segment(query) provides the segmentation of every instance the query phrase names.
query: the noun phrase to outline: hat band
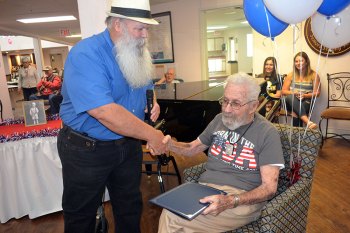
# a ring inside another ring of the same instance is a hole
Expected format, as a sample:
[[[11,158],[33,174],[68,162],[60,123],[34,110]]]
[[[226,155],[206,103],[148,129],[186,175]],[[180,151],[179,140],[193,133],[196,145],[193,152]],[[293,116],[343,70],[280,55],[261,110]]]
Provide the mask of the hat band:
[[[118,14],[130,17],[148,18],[151,18],[151,12],[147,10],[136,9],[128,8],[115,7],[111,7],[111,11],[110,13]]]

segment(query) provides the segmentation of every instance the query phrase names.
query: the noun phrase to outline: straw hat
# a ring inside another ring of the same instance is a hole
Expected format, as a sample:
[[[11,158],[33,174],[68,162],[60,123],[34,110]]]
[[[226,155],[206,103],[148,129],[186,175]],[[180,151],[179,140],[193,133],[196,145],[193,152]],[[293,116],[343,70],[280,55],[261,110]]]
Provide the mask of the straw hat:
[[[43,69],[43,71],[47,71],[52,70],[52,67],[50,66],[45,66]]]
[[[113,0],[111,4],[111,10],[106,13],[110,16],[129,19],[132,20],[147,24],[157,25],[158,23],[156,20],[152,19],[151,15],[150,8],[149,0]]]

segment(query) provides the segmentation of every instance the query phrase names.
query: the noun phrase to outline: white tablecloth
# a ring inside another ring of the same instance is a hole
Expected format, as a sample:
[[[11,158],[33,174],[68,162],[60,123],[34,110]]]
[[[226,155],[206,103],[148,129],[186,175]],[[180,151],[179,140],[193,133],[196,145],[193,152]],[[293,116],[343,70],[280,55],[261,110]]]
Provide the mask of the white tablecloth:
[[[35,218],[43,215],[62,210],[61,201],[63,189],[61,165],[56,146],[57,137],[49,137],[39,138],[27,139],[14,142],[0,143],[0,222],[3,223],[12,218],[19,218],[29,214],[29,218]]]

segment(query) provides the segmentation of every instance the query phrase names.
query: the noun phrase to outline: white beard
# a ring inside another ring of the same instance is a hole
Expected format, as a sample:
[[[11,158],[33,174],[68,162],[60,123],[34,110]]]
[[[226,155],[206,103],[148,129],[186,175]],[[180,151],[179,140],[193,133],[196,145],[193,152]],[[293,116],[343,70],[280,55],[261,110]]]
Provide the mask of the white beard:
[[[245,122],[248,117],[248,115],[241,118],[238,118],[231,113],[227,113],[223,112],[222,115],[222,121],[225,126],[231,130],[234,130],[245,124]]]
[[[153,75],[153,66],[151,58],[150,53],[147,47],[147,42],[145,38],[136,39],[130,36],[125,26],[123,26],[123,34],[121,38],[116,42],[114,48],[116,52],[115,58],[120,68],[120,69],[129,85],[133,88],[139,88],[147,85],[151,83]]]

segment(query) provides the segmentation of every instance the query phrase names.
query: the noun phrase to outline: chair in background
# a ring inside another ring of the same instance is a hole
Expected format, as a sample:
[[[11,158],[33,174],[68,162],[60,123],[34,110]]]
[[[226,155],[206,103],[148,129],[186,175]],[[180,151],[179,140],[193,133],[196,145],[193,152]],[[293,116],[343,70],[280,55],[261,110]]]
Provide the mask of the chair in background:
[[[232,233],[293,233],[306,232],[307,216],[310,201],[310,197],[314,171],[316,160],[322,139],[321,133],[316,130],[307,130],[303,136],[305,129],[298,127],[291,127],[287,125],[274,124],[280,134],[285,162],[285,168],[280,171],[277,191],[274,197],[268,201],[266,205],[262,208],[262,213],[259,219],[236,230],[230,231]],[[199,175],[205,171],[205,163],[203,163],[184,170],[184,182],[197,182]],[[298,166],[291,167],[290,158],[295,157],[299,159]],[[293,173],[298,179],[289,179]]]
[[[340,73],[327,74],[328,88],[328,98],[327,107],[321,114],[321,119],[319,123],[319,127],[322,134],[321,125],[322,121],[326,118],[326,123],[325,134],[322,139],[322,146],[325,139],[336,137],[340,137],[349,142],[350,142],[350,138],[346,138],[345,136],[350,136],[350,134],[340,134],[332,132],[331,134],[329,131],[329,120],[333,120],[350,121],[350,72],[338,72]]]

